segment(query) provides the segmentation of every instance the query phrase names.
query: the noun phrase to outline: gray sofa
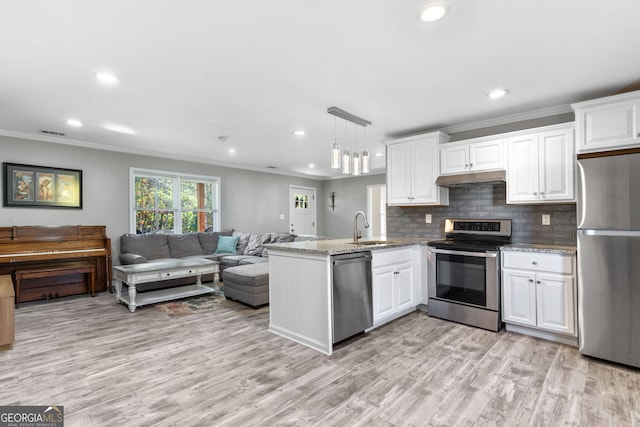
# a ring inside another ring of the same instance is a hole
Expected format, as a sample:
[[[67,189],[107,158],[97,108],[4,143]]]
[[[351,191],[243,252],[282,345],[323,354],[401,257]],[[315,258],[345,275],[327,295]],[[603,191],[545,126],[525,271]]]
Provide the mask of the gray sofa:
[[[273,243],[312,240],[318,237],[296,235],[287,233],[245,233],[233,230],[219,232],[205,232],[181,234],[123,234],[120,239],[120,263],[124,265],[153,262],[162,262],[168,259],[206,258],[220,263],[221,280],[223,281],[225,297],[239,301],[255,307],[268,303],[268,254],[264,244]],[[136,286],[139,292],[155,290],[195,283],[195,278],[184,278],[141,284]],[[238,241],[234,253],[216,254],[219,236],[238,236]],[[213,277],[203,276],[203,282],[213,281]]]

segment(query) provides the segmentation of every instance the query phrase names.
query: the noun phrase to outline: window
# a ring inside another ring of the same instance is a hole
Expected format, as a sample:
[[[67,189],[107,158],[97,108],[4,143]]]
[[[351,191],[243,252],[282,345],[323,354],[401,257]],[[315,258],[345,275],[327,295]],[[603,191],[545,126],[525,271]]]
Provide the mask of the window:
[[[131,232],[136,234],[155,233],[183,233],[203,231],[220,231],[219,189],[220,179],[216,177],[181,175],[169,172],[156,171],[137,169],[131,169],[130,176],[130,196],[132,209],[131,216]]]

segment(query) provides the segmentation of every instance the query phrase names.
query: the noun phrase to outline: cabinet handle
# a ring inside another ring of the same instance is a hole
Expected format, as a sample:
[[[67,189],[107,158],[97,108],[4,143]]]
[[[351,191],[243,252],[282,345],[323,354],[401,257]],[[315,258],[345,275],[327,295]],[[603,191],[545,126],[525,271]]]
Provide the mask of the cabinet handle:
[[[465,164],[465,168],[468,168],[469,166],[469,164]]]
[[[532,262],[533,265],[537,265],[537,262],[535,261]]]
[[[529,282],[532,283],[535,281],[533,279],[529,279]]]
[[[538,193],[537,192],[533,192],[533,195],[536,196],[537,196]]]
[[[542,196],[546,193],[543,191],[541,191],[540,194]]]
[[[470,163],[469,166],[469,168],[472,168],[473,167],[473,163]]]
[[[541,282],[540,281],[536,281],[537,284],[541,284]]]

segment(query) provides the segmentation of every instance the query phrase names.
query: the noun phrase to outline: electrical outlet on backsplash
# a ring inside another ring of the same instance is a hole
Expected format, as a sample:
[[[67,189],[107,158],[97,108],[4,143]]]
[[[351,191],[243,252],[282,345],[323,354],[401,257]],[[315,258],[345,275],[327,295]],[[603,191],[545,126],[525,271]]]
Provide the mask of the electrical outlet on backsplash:
[[[503,218],[512,220],[512,243],[531,243],[576,246],[576,204],[514,205],[506,205],[506,189],[504,184],[470,186],[468,187],[452,187],[449,194],[450,206],[387,207],[387,236],[392,237],[411,237],[444,238],[444,219],[449,218]],[[542,214],[549,215],[552,220],[551,225],[541,225]],[[428,224],[425,220],[427,214],[431,215],[432,222]]]

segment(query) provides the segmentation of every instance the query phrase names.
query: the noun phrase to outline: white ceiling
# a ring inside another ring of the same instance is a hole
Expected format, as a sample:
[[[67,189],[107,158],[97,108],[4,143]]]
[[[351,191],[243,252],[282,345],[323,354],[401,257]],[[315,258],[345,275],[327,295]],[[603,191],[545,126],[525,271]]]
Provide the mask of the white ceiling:
[[[334,134],[334,118],[325,111],[334,105],[374,123],[366,129],[366,142],[371,152],[383,152],[382,139],[547,108],[607,95],[640,78],[640,0],[442,0],[449,12],[440,22],[428,24],[418,21],[418,13],[430,0],[240,0],[106,0],[2,0],[0,6],[0,133],[103,148],[258,169],[275,166],[279,172],[325,177],[340,175],[329,167],[329,146]],[[108,88],[95,82],[94,72],[104,70],[116,73],[121,83]],[[347,144],[363,148],[363,129],[349,124]],[[119,134],[101,127],[108,122],[134,128],[136,135]],[[485,93],[498,86],[510,89],[510,95],[501,100],[490,100]],[[63,138],[44,137],[40,129],[66,133]],[[83,128],[72,128],[64,122],[72,117],[84,122]],[[337,120],[338,137],[344,144],[345,122]],[[374,170],[384,169],[384,157],[373,158]],[[298,138],[291,133],[300,127],[308,133]],[[230,157],[225,149],[235,147],[239,154]]]

